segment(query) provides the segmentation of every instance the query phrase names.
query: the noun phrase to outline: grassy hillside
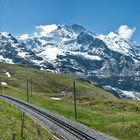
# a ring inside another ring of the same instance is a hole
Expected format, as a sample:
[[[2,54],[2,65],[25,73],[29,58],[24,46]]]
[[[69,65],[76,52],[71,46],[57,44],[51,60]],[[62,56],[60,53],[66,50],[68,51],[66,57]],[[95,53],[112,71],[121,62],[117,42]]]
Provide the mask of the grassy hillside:
[[[36,123],[30,118],[25,115],[25,126],[23,136],[25,137],[21,138],[20,134],[21,126],[21,112],[20,112],[15,108],[6,102],[0,99],[0,140],[11,140],[14,132],[16,133],[16,139],[19,140],[49,140],[53,140],[52,136],[46,131],[48,130],[43,129],[40,125]]]
[[[37,70],[36,69],[26,68],[23,66],[14,65],[0,64],[0,74],[3,81],[7,82],[9,86],[13,86],[12,87],[21,89],[26,90],[26,83],[27,79],[32,79],[34,88],[34,91],[38,93],[44,93],[47,95],[51,94],[49,95],[57,94],[55,95],[62,94],[62,92],[71,93],[72,91],[72,84],[73,80],[76,80],[77,92],[78,95],[83,96],[90,97],[98,99],[98,98],[101,99],[101,98],[105,99],[115,99],[115,97],[111,94],[101,89],[97,88],[93,85],[92,85],[85,81],[77,77],[67,76],[63,74],[60,74],[48,73]],[[11,75],[11,77],[9,78],[3,73],[5,73],[4,70],[8,71]]]
[[[33,85],[33,96],[28,99],[32,103],[57,113],[66,117],[72,120],[74,120],[73,94],[72,93],[73,90],[72,85],[73,80],[77,81],[76,82],[77,103],[78,121],[81,122],[90,127],[103,132],[110,135],[123,140],[140,140],[140,102],[138,101],[119,100],[111,94],[77,77],[67,76],[63,74],[56,74],[44,72],[35,69],[27,68],[22,66],[14,65],[0,64],[0,73],[3,81],[4,81],[9,85],[4,87],[3,88],[3,93],[11,96],[20,98],[21,99],[26,100],[26,84],[27,79],[32,79]],[[4,70],[8,71],[12,75],[8,78],[5,74]],[[53,100],[52,97],[57,97],[61,100]]]

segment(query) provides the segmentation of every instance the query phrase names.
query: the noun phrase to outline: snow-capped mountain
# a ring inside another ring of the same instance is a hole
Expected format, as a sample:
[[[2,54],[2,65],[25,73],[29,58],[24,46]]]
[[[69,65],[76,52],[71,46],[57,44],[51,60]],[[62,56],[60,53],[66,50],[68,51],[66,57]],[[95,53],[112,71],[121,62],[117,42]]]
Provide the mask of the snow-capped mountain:
[[[125,97],[135,99],[140,99],[138,92],[140,92],[140,46],[130,40],[131,35],[134,30],[127,29],[128,27],[124,27],[117,32],[112,32],[107,35],[96,35],[95,33],[88,31],[80,25],[75,24],[70,26],[66,25],[54,25],[38,26],[36,27],[37,31],[32,35],[25,34],[20,36],[16,38],[12,37],[11,34],[3,32],[4,33],[0,33],[0,61],[4,61],[10,63],[26,64],[32,66],[36,67],[42,70],[50,71],[54,72],[80,75],[82,77],[90,80],[103,86],[105,89],[113,91],[114,94],[121,98]],[[121,32],[124,30],[125,28],[125,32]]]

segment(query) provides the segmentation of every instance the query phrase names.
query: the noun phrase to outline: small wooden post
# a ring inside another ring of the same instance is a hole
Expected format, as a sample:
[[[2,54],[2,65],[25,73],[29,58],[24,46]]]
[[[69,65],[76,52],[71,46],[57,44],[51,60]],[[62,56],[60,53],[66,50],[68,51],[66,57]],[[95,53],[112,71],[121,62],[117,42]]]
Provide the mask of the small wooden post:
[[[21,121],[22,121],[21,124],[21,137],[23,138],[24,125],[24,122],[25,112],[22,112]]]
[[[2,82],[1,85],[1,94],[3,94]]]
[[[0,83],[1,91],[1,95],[3,93],[2,84],[2,79],[0,77]]]
[[[31,95],[30,95],[32,98],[32,85],[33,87],[32,83],[32,79],[31,77],[30,85],[30,89]]]
[[[74,110],[75,116],[75,120],[77,120],[77,114],[76,101],[76,92],[75,81],[73,81],[73,87],[74,99]]]
[[[29,102],[29,81],[27,79],[27,102]]]
[[[16,134],[17,133],[13,132],[12,140],[16,140]]]

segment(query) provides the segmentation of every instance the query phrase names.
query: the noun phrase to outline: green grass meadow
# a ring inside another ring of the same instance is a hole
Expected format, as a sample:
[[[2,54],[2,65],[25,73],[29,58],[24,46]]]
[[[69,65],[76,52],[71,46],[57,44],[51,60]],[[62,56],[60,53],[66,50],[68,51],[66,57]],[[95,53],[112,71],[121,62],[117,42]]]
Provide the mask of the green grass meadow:
[[[76,82],[77,106],[78,122],[82,123],[89,127],[97,130],[119,139],[124,140],[140,140],[140,101],[120,100],[118,99],[110,93],[89,83],[88,81],[85,81],[79,77],[69,76],[63,74],[59,74],[44,72],[35,69],[29,68],[22,66],[14,65],[0,64],[0,69],[3,69],[7,71],[11,74],[11,77],[6,77],[2,70],[0,71],[1,79],[6,82],[8,86],[3,87],[3,94],[9,95],[23,100],[27,100],[27,93],[26,89],[27,83],[27,79],[32,79],[33,87],[32,86],[33,92],[33,96],[29,98],[29,102],[51,111],[59,114],[71,120],[75,121],[74,116],[73,90],[72,82],[75,80]],[[52,97],[57,97],[62,100],[53,100]],[[30,93],[30,84],[29,86],[29,95]]]
[[[17,108],[10,104],[5,101],[4,101],[0,99],[0,140],[12,140],[13,134],[14,132],[16,135],[16,140],[52,140],[54,139],[50,133],[45,129],[37,123],[32,119],[25,114],[25,122],[23,132],[23,137],[21,137],[21,120],[22,112],[17,109]]]

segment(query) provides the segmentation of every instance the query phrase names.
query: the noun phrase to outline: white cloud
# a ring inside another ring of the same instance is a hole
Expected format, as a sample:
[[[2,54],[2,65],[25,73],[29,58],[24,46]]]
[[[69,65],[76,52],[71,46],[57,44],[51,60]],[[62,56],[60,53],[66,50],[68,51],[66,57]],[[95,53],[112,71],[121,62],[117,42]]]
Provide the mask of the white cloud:
[[[44,25],[36,26],[36,30],[38,30],[38,33],[34,33],[34,35],[40,34],[39,35],[43,36],[47,35],[47,34],[52,32],[58,28],[58,26],[54,24],[50,25]]]
[[[119,27],[117,31],[121,38],[126,39],[131,39],[131,36],[132,38],[134,31],[135,33],[136,28],[134,26],[132,29],[126,25],[123,25]]]
[[[29,37],[29,35],[27,34],[25,34],[18,37],[18,39],[22,41],[26,41]]]

